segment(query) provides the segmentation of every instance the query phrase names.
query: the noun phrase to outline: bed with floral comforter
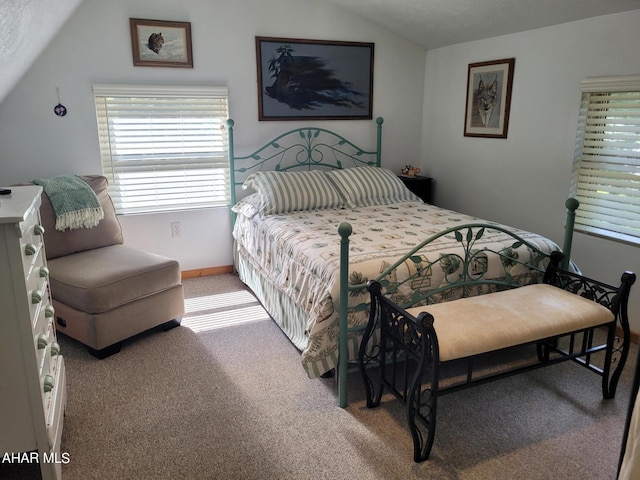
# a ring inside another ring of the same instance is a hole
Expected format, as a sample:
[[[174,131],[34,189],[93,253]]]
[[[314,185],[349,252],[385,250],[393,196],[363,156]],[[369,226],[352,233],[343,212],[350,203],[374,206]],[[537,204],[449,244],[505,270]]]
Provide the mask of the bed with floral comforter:
[[[254,293],[274,320],[300,352],[302,365],[310,378],[318,377],[338,366],[339,405],[346,406],[347,360],[356,360],[361,332],[368,321],[369,297],[366,291],[366,281],[375,279],[381,282],[386,294],[403,307],[418,306],[497,290],[501,283],[519,284],[535,283],[541,279],[550,254],[559,248],[554,242],[539,235],[511,228],[426,204],[408,190],[393,172],[381,167],[382,117],[376,122],[376,149],[363,149],[340,135],[321,127],[301,127],[281,134],[248,155],[236,155],[234,149],[234,121],[228,121],[232,215],[234,222],[234,264],[240,278]],[[237,202],[237,187],[245,188],[245,196]],[[563,244],[566,253],[570,250],[571,239],[568,235]],[[567,224],[564,231],[572,233],[572,224]]]
[[[234,233],[239,259],[237,263],[240,278],[251,285],[259,275],[268,280],[270,287],[253,287],[275,320],[302,354],[302,365],[310,377],[316,377],[335,367],[338,360],[339,243],[338,224],[348,222],[354,227],[350,242],[349,284],[360,285],[377,277],[423,240],[452,227],[480,222],[476,218],[416,201],[385,205],[368,206],[350,209],[329,209],[250,217],[240,214],[235,225]],[[454,236],[444,236],[420,251],[420,261],[407,261],[387,275],[393,284],[403,286],[392,295],[402,303],[407,303],[416,291],[426,292],[458,278],[451,274],[458,269],[448,254],[463,248]],[[514,238],[499,231],[491,231],[484,236],[475,248],[489,247],[507,253],[503,256],[483,256],[476,259],[476,269],[488,277],[503,277],[505,258],[530,260],[536,253],[524,244],[512,249]],[[363,288],[352,290],[349,295],[349,326],[366,325],[368,294]],[[533,233],[511,229],[522,238],[548,253],[560,249],[553,241]],[[519,262],[513,262],[511,275],[528,276],[532,273]],[[293,304],[279,314],[276,305],[283,301]],[[455,299],[449,291],[447,298],[431,297],[432,302]],[[350,347],[352,354],[357,345],[354,335]],[[403,278],[413,277],[410,282],[402,283]]]

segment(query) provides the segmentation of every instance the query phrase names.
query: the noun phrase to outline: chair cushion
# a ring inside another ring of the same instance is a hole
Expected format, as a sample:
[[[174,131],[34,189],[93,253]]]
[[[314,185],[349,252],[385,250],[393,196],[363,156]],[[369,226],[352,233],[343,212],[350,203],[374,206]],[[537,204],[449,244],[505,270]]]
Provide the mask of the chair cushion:
[[[55,230],[55,214],[49,197],[43,192],[42,197],[42,202],[40,210],[42,224],[45,230],[45,247],[47,259],[51,259],[69,254],[101,247],[123,243],[123,237],[121,227],[117,218],[113,204],[107,192],[107,180],[104,176],[96,175],[80,176],[95,192],[104,212],[104,217],[95,227],[61,231]]]
[[[93,314],[105,312],[128,303],[163,291],[181,283],[181,278],[179,264],[176,260],[123,245],[112,245],[49,260],[51,292],[54,299],[76,309]]]

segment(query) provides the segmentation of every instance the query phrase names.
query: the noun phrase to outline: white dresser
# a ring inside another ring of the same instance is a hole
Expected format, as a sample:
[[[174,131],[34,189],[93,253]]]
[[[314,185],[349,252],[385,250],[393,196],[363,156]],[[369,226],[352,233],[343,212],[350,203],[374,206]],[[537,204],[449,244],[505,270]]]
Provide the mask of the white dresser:
[[[62,456],[60,448],[66,399],[65,366],[56,337],[53,308],[50,297],[43,234],[39,213],[41,187],[37,186],[11,187],[12,193],[0,197],[0,455],[12,454],[15,462],[39,462],[43,480],[61,479],[61,465],[68,454]]]

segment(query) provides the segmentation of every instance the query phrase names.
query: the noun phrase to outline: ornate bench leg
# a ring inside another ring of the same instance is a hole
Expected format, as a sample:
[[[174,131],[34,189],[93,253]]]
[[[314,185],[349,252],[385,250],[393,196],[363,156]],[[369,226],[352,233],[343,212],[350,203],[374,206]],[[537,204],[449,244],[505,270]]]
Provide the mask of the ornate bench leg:
[[[421,462],[428,459],[433,443],[435,434],[439,368],[438,360],[439,356],[437,340],[433,326],[433,317],[427,313],[422,313],[417,319],[422,331],[419,342],[416,346],[417,360],[416,371],[407,391],[406,406],[406,414],[408,426],[413,440],[414,448],[414,462]]]
[[[437,388],[433,389],[431,384],[426,388],[422,389],[419,384],[410,390],[406,408],[407,423],[413,440],[414,450],[414,462],[421,462],[428,459],[434,440],[435,435],[437,404]]]
[[[603,398],[608,399],[614,398],[616,393],[617,385],[627,358],[629,349],[629,336],[625,334],[625,336],[617,346],[616,341],[619,340],[616,336],[615,327],[611,327],[608,333],[607,346],[602,378],[602,386]]]
[[[616,327],[617,323],[610,327],[607,336],[607,346],[603,371],[602,384],[603,397],[606,399],[611,399],[615,397],[618,382],[620,378],[628,356],[630,347],[630,331],[627,314],[626,302],[623,302],[620,314],[621,333],[622,338],[617,337]]]
[[[636,275],[628,270],[622,274],[620,286],[616,287],[583,276],[575,273],[560,270],[555,266],[550,264],[545,274],[545,282],[559,287],[594,301],[608,308],[614,314],[615,319],[609,327],[607,337],[607,342],[604,365],[602,371],[602,390],[604,399],[610,399],[615,396],[616,388],[628,355],[630,340],[630,330],[628,316],[628,302],[631,286],[636,282]],[[622,339],[616,337],[619,332]]]
[[[603,396],[606,399],[614,398],[616,391],[617,385],[628,356],[630,345],[630,331],[628,315],[628,302],[631,286],[635,283],[636,275],[631,272],[624,272],[621,278],[621,284],[612,302],[616,316],[616,322],[610,327],[607,338],[607,347],[603,372],[603,380],[602,384]],[[616,327],[620,328],[621,340],[617,336]],[[614,364],[615,368],[611,371]]]

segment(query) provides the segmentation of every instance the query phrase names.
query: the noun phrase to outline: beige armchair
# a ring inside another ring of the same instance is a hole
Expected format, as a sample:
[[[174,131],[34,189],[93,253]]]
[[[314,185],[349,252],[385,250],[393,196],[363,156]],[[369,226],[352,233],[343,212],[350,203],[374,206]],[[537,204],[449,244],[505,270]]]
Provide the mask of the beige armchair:
[[[125,246],[121,228],[110,197],[107,192],[107,179],[102,176],[82,176],[96,194],[104,212],[104,217],[95,227],[61,231],[55,229],[55,216],[51,202],[46,194],[42,194],[41,218],[44,230],[46,256],[50,273],[51,292],[58,331],[83,343],[92,355],[102,359],[119,351],[123,341],[151,328],[163,326],[165,330],[179,325],[184,311],[184,301],[179,264],[176,260]]]

